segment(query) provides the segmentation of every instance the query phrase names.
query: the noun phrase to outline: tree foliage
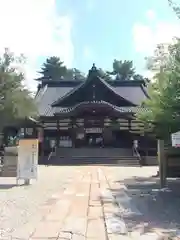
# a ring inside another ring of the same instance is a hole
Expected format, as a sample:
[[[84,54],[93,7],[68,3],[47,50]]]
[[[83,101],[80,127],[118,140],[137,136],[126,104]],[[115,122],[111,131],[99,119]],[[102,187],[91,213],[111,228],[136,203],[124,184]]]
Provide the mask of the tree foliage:
[[[85,76],[84,75],[81,71],[76,68],[68,68],[65,66],[63,61],[61,61],[59,57],[53,56],[51,57],[46,59],[46,60],[41,69],[40,74],[43,76],[37,79],[42,81],[45,80],[51,80],[55,81],[64,80],[81,80],[79,81],[85,80]]]
[[[84,81],[86,78],[85,74],[78,69],[76,68],[67,68],[64,64],[60,59],[61,58],[57,57],[53,56],[54,57],[47,58],[41,69],[40,73],[42,74],[42,77],[41,77],[37,79],[38,81],[51,80],[77,80]],[[127,61],[117,60],[115,59],[112,65],[113,65],[113,69],[111,72],[105,71],[101,68],[98,69],[99,75],[102,78],[106,81],[119,80],[143,80],[148,81],[148,79],[145,79],[142,75],[138,74],[136,74],[135,69],[133,66],[133,62],[131,61]]]
[[[5,126],[14,122],[12,121],[22,118],[33,116],[35,116],[37,112],[36,109],[33,98],[32,97],[30,92],[23,86],[24,76],[24,75],[16,66],[20,64],[22,60],[22,57],[18,58],[16,57],[11,53],[6,48],[4,53],[0,58],[0,131]]]
[[[180,19],[180,7],[177,3],[176,1],[172,0],[168,0],[169,5],[170,5],[176,14],[179,19]]]
[[[176,42],[168,46],[164,46],[164,52],[162,46],[158,46],[155,52],[156,54],[152,58],[151,64],[151,68],[155,73],[153,82],[149,84],[148,89],[149,99],[145,101],[143,105],[149,110],[147,112],[139,113],[137,116],[139,120],[143,121],[145,125],[147,130],[154,128],[158,136],[168,137],[170,133],[172,133],[180,129],[179,123],[180,119],[180,54],[180,40],[176,38]]]
[[[98,73],[101,78],[106,81],[112,81],[112,79],[110,75],[111,74],[107,74],[109,73],[105,71],[101,68],[99,70],[98,68]]]
[[[67,69],[63,62],[61,61],[59,57],[53,56],[51,57],[46,59],[46,61],[43,65],[40,72],[42,74],[42,78],[48,80],[58,80],[65,76],[67,73]]]
[[[115,75],[117,80],[128,80],[132,79],[133,75],[134,77],[135,71],[135,70],[133,66],[133,62],[131,61],[127,61],[117,60],[115,59],[113,63],[113,71],[111,72],[107,72],[111,75]]]
[[[65,81],[67,78],[67,80],[71,80],[84,81],[86,78],[84,74],[85,73],[83,73],[79,70],[75,68],[69,68],[71,69],[67,69],[67,72],[65,76],[64,77]]]

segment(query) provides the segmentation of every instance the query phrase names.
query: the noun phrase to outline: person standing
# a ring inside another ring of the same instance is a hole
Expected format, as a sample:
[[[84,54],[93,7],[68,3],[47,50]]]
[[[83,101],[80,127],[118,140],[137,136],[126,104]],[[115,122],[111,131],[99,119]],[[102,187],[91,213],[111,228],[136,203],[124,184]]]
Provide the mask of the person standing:
[[[137,155],[138,147],[138,140],[133,140],[133,155],[136,156]]]

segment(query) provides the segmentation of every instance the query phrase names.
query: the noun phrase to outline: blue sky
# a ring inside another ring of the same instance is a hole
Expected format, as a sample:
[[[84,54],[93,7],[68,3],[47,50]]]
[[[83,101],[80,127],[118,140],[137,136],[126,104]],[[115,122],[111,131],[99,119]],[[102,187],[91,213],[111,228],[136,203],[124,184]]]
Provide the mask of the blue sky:
[[[113,59],[122,59],[133,60],[138,72],[139,70],[141,73],[144,69],[144,57],[150,52],[142,51],[137,51],[136,49],[133,30],[136,24],[142,24],[152,29],[160,22],[168,22],[178,24],[180,25],[180,20],[178,22],[174,13],[168,5],[167,0],[138,0],[134,1],[130,0],[84,0],[73,0],[59,1],[57,0],[56,3],[58,14],[71,16],[72,20],[72,40],[74,47],[74,53],[73,66],[81,69],[86,72],[91,66],[94,61],[98,67],[106,68],[111,68]],[[142,34],[142,38],[144,38],[143,33]]]
[[[37,72],[45,59],[50,56],[59,56],[65,63],[69,67],[75,67],[86,73],[91,67],[94,61],[96,66],[105,69],[111,69],[112,63],[115,58],[121,60],[133,60],[138,73],[146,74],[144,57],[152,55],[155,47],[158,43],[169,43],[174,35],[180,37],[180,20],[177,19],[175,14],[168,5],[168,0],[69,0],[0,0],[0,7],[1,11],[0,18],[1,37],[0,42],[0,51],[7,47],[17,55],[23,53],[27,59],[26,63],[23,67],[26,74],[26,84],[35,91],[37,83],[33,79],[37,77]]]

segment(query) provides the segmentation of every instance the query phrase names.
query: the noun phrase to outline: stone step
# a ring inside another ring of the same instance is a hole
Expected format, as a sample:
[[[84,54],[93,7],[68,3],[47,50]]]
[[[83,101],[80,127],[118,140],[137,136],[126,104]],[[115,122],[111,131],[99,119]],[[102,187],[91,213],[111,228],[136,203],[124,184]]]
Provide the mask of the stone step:
[[[1,177],[16,177],[17,176],[17,172],[15,171],[2,171],[0,174]]]
[[[69,157],[64,156],[56,155],[58,156],[53,156],[50,158],[59,158],[74,159],[97,159],[95,158],[102,159],[108,159],[123,160],[133,160],[138,159],[137,157],[129,156],[127,157],[126,155],[125,157],[121,156],[105,156],[107,157],[101,156],[67,156]]]
[[[127,149],[123,148],[59,148],[55,150],[57,151],[56,152],[57,156],[62,156],[66,157],[70,156],[75,156],[79,157],[81,156],[83,157],[88,156],[95,157],[99,156],[104,157],[109,156],[113,157],[114,156],[122,156],[120,155],[127,156],[131,156],[132,154],[132,150],[128,148]]]
[[[2,169],[17,169],[17,166],[2,166]]]
[[[139,165],[139,161],[138,158],[134,157],[133,156],[128,158],[119,157],[113,158],[115,157],[91,157],[87,156],[81,157],[75,157],[73,156],[68,158],[66,157],[64,157],[54,156],[50,158],[49,163],[50,164],[58,165],[65,164],[103,164],[113,164],[122,165],[127,166],[125,165],[137,166]]]

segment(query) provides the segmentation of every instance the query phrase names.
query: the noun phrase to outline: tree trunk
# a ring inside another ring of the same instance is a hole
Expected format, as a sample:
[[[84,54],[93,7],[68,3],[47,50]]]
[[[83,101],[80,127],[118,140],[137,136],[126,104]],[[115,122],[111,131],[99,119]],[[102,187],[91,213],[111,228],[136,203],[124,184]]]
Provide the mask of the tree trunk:
[[[164,140],[160,140],[159,138],[158,143],[158,155],[159,169],[160,183],[160,187],[162,188],[166,187],[166,161],[165,157],[164,144]]]

